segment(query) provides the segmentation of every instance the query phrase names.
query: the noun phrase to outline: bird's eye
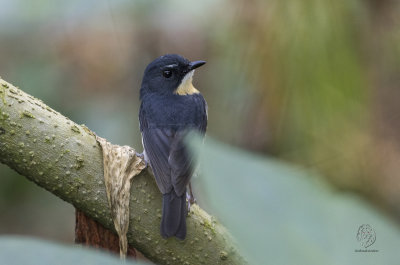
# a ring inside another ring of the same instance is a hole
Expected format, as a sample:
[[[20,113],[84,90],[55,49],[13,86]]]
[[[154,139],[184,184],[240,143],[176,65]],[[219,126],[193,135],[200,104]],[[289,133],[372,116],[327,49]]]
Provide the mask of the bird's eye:
[[[170,78],[172,75],[172,71],[168,70],[164,70],[163,72],[163,76],[166,78]]]

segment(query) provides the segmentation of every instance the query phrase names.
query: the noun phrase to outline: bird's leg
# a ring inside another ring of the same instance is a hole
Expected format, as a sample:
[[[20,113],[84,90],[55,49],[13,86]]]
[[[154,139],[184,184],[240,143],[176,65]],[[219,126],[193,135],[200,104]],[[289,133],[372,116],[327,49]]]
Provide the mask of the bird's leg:
[[[190,197],[190,201],[192,204],[196,203],[196,200],[194,196],[192,191],[191,182],[189,182],[189,187]]]
[[[142,153],[140,153],[136,152],[136,156],[141,158],[145,163],[145,169],[148,165],[148,160],[147,162],[146,157],[144,152]]]
[[[196,200],[194,196],[192,190],[191,183],[190,181],[188,185],[189,187],[189,192],[186,193],[187,198],[188,202],[188,212],[190,212],[191,205],[196,203]]]

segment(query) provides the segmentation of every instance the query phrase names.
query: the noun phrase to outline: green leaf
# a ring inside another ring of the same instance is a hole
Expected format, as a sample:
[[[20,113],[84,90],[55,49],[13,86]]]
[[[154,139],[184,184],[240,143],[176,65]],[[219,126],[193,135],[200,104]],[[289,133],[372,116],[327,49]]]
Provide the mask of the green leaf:
[[[268,158],[257,156],[235,148],[224,145],[208,137],[201,156],[201,176],[195,180],[206,193],[211,209],[233,234],[241,248],[253,264],[325,264],[399,264],[400,229],[396,224],[355,195],[335,192],[315,178],[310,171]],[[369,224],[376,233],[376,242],[365,249],[356,238],[359,227],[364,224]],[[355,252],[360,249],[377,251],[379,252]],[[194,146],[200,149],[201,142],[196,140]]]
[[[86,265],[101,265],[140,264],[144,265],[146,263],[140,263],[129,261],[124,262],[117,257],[101,251],[78,246],[79,245],[71,246],[63,245],[41,240],[26,237],[12,236],[0,236],[0,264],[15,265],[69,265],[73,264]]]

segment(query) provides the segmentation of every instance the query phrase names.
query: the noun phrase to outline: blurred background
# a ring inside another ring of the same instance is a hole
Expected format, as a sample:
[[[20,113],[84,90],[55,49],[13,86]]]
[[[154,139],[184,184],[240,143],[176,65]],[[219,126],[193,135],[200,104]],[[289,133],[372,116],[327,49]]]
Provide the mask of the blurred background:
[[[143,71],[147,64],[155,58],[166,53],[178,53],[191,60],[206,60],[208,64],[197,71],[193,82],[208,100],[209,112],[208,135],[228,144],[292,163],[317,173],[339,192],[356,194],[400,225],[400,17],[400,2],[393,0],[311,0],[307,1],[251,0],[158,1],[152,0],[109,0],[65,1],[43,0],[32,1],[12,0],[0,0],[0,76],[78,123],[83,123],[98,134],[116,144],[129,145],[141,150],[138,122],[139,92]],[[74,208],[21,177],[4,165],[0,165],[0,234],[23,234],[72,242],[74,233]]]

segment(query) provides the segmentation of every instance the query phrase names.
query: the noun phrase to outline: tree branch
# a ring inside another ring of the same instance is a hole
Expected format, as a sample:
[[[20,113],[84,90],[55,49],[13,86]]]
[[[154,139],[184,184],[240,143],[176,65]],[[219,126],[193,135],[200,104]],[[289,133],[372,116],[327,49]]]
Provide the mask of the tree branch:
[[[85,125],[78,125],[46,105],[41,101],[25,93],[0,78],[0,161],[37,184],[73,205],[109,229],[114,230],[104,184],[102,151],[92,132]],[[134,178],[131,189],[130,210],[130,223],[128,233],[128,239],[129,243],[144,254],[148,259],[160,264],[247,264],[236,249],[230,236],[223,226],[196,205],[191,208],[191,212],[187,218],[188,237],[182,242],[174,238],[164,239],[160,236],[159,228],[161,217],[161,195],[152,175],[145,170]]]

